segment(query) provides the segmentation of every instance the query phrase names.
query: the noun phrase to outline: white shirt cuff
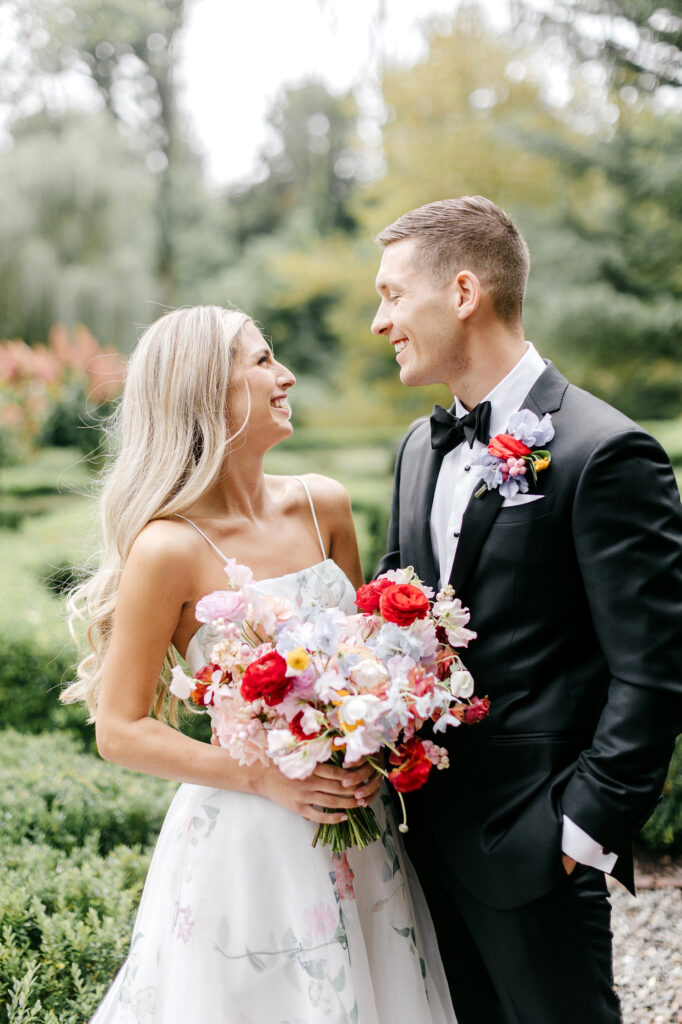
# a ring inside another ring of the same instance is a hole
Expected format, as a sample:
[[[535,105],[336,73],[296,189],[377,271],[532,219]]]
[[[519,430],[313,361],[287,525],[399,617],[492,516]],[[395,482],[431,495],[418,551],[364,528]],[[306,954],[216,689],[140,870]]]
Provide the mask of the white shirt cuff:
[[[564,814],[563,816],[562,843],[562,852],[583,865],[593,867],[607,873],[611,873],[617,861],[617,853],[605,853],[602,846]]]

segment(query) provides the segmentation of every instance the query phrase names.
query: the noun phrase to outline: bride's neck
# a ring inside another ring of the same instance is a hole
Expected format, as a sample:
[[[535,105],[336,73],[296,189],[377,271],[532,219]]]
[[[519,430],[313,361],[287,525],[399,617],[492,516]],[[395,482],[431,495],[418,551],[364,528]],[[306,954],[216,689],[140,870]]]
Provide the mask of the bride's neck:
[[[207,515],[223,515],[257,519],[265,513],[270,500],[265,480],[263,458],[263,454],[244,453],[238,451],[230,455],[224,466],[219,480],[201,502],[201,512]]]

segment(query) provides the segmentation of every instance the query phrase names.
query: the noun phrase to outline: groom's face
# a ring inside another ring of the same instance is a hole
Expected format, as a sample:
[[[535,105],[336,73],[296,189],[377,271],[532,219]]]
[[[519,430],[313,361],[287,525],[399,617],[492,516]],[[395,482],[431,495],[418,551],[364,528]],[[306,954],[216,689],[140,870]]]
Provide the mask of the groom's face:
[[[451,286],[441,286],[429,272],[416,269],[414,265],[415,241],[408,238],[389,244],[384,250],[375,285],[381,301],[371,327],[373,333],[386,338],[394,348],[396,360],[400,367],[400,380],[408,386],[415,386],[442,383],[449,385],[452,375],[453,360],[458,358],[459,321],[455,311],[455,302]]]

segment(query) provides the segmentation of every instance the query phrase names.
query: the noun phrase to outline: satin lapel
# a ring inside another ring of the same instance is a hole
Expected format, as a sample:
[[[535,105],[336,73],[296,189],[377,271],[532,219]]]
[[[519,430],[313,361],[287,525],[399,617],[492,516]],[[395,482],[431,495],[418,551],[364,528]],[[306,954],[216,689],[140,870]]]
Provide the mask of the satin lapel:
[[[476,492],[482,484],[481,480],[476,486],[464,514],[460,536],[449,581],[457,592],[461,589],[477,559],[488,533],[503,502],[503,498],[498,489],[484,492],[480,499],[475,497]],[[568,381],[549,361],[547,367],[533,386],[520,408],[532,408],[539,416],[557,411],[561,405]]]
[[[467,577],[478,558],[479,553],[503,500],[499,490],[487,491],[479,498],[475,498],[475,493],[484,482],[479,481],[468,504],[463,518],[461,532],[449,581],[457,593],[460,591]]]
[[[432,549],[430,530],[430,515],[436,483],[442,462],[442,454],[432,449],[429,442],[425,447],[409,480],[412,499],[410,509],[407,537],[411,538],[415,553],[413,563],[417,572],[424,582],[434,585],[439,580]]]

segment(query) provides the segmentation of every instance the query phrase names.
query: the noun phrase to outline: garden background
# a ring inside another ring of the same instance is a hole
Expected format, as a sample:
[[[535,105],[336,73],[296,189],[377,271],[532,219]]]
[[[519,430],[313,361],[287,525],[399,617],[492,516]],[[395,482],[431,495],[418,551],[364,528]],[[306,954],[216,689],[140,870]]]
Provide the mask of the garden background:
[[[270,135],[252,179],[218,189],[208,181],[177,86],[178,45],[192,0],[0,0],[0,27],[11,28],[11,44],[0,47],[0,112],[5,126],[0,151],[0,479],[0,994],[0,1020],[18,1024],[84,1024],[123,959],[148,858],[174,787],[100,762],[82,710],[57,703],[76,656],[64,622],[64,596],[94,547],[93,491],[106,447],[102,424],[118,393],[126,356],[143,326],[170,305],[231,302],[253,314],[272,338],[278,357],[296,371],[293,437],[268,457],[273,473],[321,471],[341,479],[351,492],[366,573],[371,573],[384,544],[395,445],[411,420],[448,396],[440,389],[406,390],[400,385],[391,349],[368,332],[375,306],[376,232],[410,207],[449,195],[485,193],[511,212],[529,243],[534,263],[526,306],[527,336],[571,378],[644,424],[665,445],[682,480],[682,123],[682,17],[678,0],[661,9],[653,0],[547,0],[544,6],[510,0],[506,30],[491,27],[482,8],[453,4],[452,16],[424,24],[426,55],[413,65],[384,62],[357,88],[341,95],[317,78],[283,86],[269,113]],[[682,852],[682,763],[678,755],[657,811],[640,842],[661,853]],[[375,29],[379,40],[387,2],[376,0]],[[220,131],[230,132],[229,95]]]

